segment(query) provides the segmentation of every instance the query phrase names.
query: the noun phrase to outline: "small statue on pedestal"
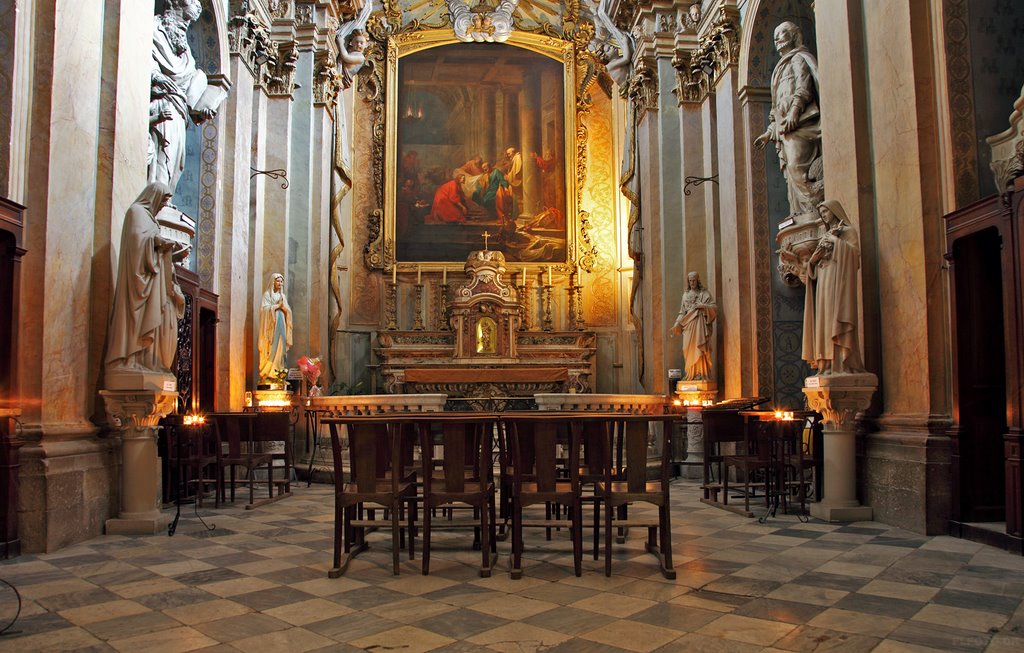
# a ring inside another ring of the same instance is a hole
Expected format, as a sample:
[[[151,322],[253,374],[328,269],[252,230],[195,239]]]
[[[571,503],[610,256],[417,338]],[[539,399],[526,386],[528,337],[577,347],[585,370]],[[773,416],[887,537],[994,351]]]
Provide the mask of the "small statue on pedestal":
[[[169,375],[177,347],[177,322],[184,310],[184,296],[175,281],[171,254],[177,244],[160,236],[160,228],[155,216],[171,199],[172,191],[165,183],[154,182],[147,185],[126,213],[122,234],[113,306],[109,328],[106,361],[108,381],[112,372],[151,372]]]
[[[716,303],[710,293],[702,284],[697,272],[691,271],[688,275],[688,288],[683,295],[679,314],[671,330],[672,335],[683,336],[683,353],[685,360],[685,381],[713,381],[713,371],[711,359],[712,324],[717,315]]]
[[[865,373],[858,338],[858,274],[860,259],[858,235],[841,204],[834,200],[827,200],[817,207],[825,232],[806,264],[807,273],[803,330],[802,358],[821,375]]]
[[[274,273],[271,284],[263,295],[260,310],[260,321],[258,339],[259,363],[259,375],[261,380],[274,380],[275,376],[287,370],[286,359],[287,353],[292,343],[292,313],[283,288],[285,279],[281,273]]]

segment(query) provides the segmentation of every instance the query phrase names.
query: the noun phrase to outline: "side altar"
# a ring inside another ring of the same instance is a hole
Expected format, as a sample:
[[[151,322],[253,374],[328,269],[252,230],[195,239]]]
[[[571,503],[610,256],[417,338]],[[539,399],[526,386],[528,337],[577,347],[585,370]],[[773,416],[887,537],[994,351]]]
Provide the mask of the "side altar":
[[[591,392],[594,373],[595,333],[582,331],[526,330],[522,328],[526,300],[517,289],[505,280],[505,257],[500,251],[484,250],[470,252],[464,268],[467,279],[444,303],[447,329],[438,331],[416,330],[407,331],[391,330],[378,332],[376,350],[386,390],[390,393],[442,393],[454,398],[523,397],[538,393]]]

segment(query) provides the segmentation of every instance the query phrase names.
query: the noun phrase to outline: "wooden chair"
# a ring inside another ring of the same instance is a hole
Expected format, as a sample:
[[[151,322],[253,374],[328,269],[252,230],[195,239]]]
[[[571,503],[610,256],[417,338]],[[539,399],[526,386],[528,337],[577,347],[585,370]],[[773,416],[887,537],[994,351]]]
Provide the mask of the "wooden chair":
[[[280,461],[284,463],[279,469],[282,475],[272,482],[278,486],[274,501],[291,496],[291,479],[293,475],[292,429],[291,412],[278,411],[278,412],[258,412],[253,432],[254,441],[262,443],[262,447],[269,447],[271,443],[282,442],[284,451],[270,451],[274,461]]]
[[[726,447],[741,445],[745,440],[744,421],[739,412],[752,409],[769,400],[764,397],[752,397],[728,400],[701,410],[702,428],[704,447],[703,474],[702,489],[703,493],[702,502],[736,511],[735,509],[727,505],[727,500],[718,500],[723,487],[724,459]]]
[[[612,528],[643,527],[649,529],[646,549],[658,559],[662,575],[667,579],[677,578],[672,561],[669,489],[671,470],[671,442],[674,420],[678,417],[670,415],[621,415],[614,418],[615,429],[607,429],[605,439],[606,459],[611,460],[611,450],[615,431],[620,431],[624,446],[626,463],[621,481],[614,479],[612,465],[605,468],[604,479],[597,487],[604,509],[605,575],[611,576]],[[647,457],[649,438],[652,431],[655,437],[660,437],[661,453],[657,478],[648,480]],[[619,508],[637,502],[649,503],[657,508],[657,519],[638,517],[622,517]]]
[[[787,492],[784,498],[788,499],[795,491],[799,501],[801,518],[807,511],[808,486],[816,481],[814,475],[819,463],[813,444],[819,435],[822,427],[820,414],[813,411],[794,411],[795,424],[788,430],[783,433],[784,440],[779,443],[779,463],[782,465]],[[811,471],[811,479],[807,477],[807,471]]]
[[[213,413],[208,416],[213,423],[219,444],[217,448],[219,484],[222,502],[226,500],[226,484],[230,480],[231,502],[235,501],[236,482],[245,482],[249,489],[249,500],[247,507],[259,505],[266,502],[255,503],[254,486],[258,482],[254,476],[257,469],[265,466],[267,474],[268,501],[273,499],[274,481],[273,477],[272,454],[256,451],[254,433],[258,413]],[[246,468],[246,481],[236,481],[236,471],[238,467]],[[224,468],[230,468],[230,478],[225,479]]]
[[[212,427],[208,425],[185,425],[181,415],[168,415],[163,421],[166,440],[165,462],[169,471],[167,481],[172,500],[180,502],[189,498],[194,498],[198,506],[202,506],[203,499],[208,485],[213,485],[215,507],[219,507],[220,502],[219,485],[219,474],[217,450],[218,442]],[[190,494],[189,485],[194,493]]]
[[[754,516],[750,509],[750,500],[752,488],[762,487],[764,491],[765,507],[769,508],[771,499],[773,474],[775,472],[773,450],[776,425],[773,420],[769,422],[760,418],[773,415],[772,411],[743,411],[738,413],[743,421],[743,429],[744,438],[736,453],[723,456],[723,501],[728,506],[730,468],[734,468],[742,480],[744,505],[743,512],[748,516]],[[753,480],[760,474],[761,481]]]
[[[368,548],[367,529],[390,524],[392,535],[392,565],[395,576],[399,574],[399,551],[402,545],[401,521],[404,513],[407,517],[409,560],[415,557],[415,519],[416,483],[406,472],[402,454],[404,440],[412,436],[414,423],[406,419],[376,416],[369,418],[354,417],[327,418],[322,421],[329,426],[334,464],[335,499],[334,549],[333,566],[328,573],[329,578],[337,578],[344,574],[353,558]],[[351,479],[346,483],[344,476],[344,455],[339,429],[340,425],[346,427]],[[383,519],[375,519],[376,508],[383,508]],[[347,556],[342,561],[342,550]]]
[[[481,558],[480,577],[490,577],[497,556],[496,541],[495,488],[492,460],[492,436],[497,419],[486,415],[457,417],[440,414],[434,419],[424,419],[419,422],[422,455],[423,527],[422,573],[427,576],[429,569],[433,528],[474,528],[474,548],[480,546]],[[474,518],[467,520],[450,518],[439,523],[433,522],[434,511],[438,508],[453,508],[457,506],[472,508]],[[441,431],[440,444],[442,451],[439,468],[435,466],[434,441],[431,425],[439,424]]]
[[[525,527],[559,528],[568,527],[572,541],[574,570],[576,576],[582,575],[582,510],[580,480],[580,428],[569,416],[540,413],[532,416],[502,416],[508,432],[508,444],[511,457],[512,481],[511,485],[512,551],[511,577],[517,579],[522,577],[523,531]],[[565,506],[567,510],[567,519],[556,518],[539,520],[526,520],[523,516],[523,508],[534,505],[544,505],[548,509],[550,503]],[[560,430],[568,447],[567,461],[569,473],[568,478],[560,478],[558,460],[559,434]]]

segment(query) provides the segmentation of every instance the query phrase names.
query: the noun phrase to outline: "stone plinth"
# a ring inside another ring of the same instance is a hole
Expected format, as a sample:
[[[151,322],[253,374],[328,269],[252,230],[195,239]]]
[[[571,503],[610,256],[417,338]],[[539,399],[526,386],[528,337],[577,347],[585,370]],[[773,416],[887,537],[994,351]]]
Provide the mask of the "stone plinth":
[[[168,392],[147,390],[127,391],[104,390],[100,392],[104,400],[108,416],[121,430],[121,486],[120,509],[118,517],[106,521],[106,534],[155,534],[165,529],[169,520],[158,508],[160,471],[157,453],[157,422],[174,410],[178,396],[177,392]]]
[[[717,383],[712,380],[679,380],[676,385],[675,392],[678,399],[686,406],[699,406],[708,405],[716,400],[718,393]]]
[[[269,410],[290,410],[294,403],[294,393],[289,390],[257,390],[252,393],[254,407],[262,411]]]
[[[868,373],[828,376],[815,376],[806,378],[804,390],[810,408],[821,413],[823,417],[824,465],[823,477],[824,487],[822,500],[811,505],[811,514],[817,518],[832,522],[866,521],[872,519],[873,513],[869,506],[862,506],[857,499],[856,482],[855,420],[857,413],[867,408],[878,384],[876,375]]]

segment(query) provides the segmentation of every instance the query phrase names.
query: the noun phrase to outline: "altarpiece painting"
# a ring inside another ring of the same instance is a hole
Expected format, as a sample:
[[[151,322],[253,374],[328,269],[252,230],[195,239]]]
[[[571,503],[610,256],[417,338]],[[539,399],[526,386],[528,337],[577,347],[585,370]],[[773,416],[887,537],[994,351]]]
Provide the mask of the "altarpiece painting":
[[[523,35],[504,44],[454,42],[449,37],[390,43],[388,121],[385,229],[394,244],[396,262],[434,264],[463,263],[470,252],[483,248],[485,231],[489,248],[503,252],[509,263],[565,264],[571,252],[577,221],[574,75],[564,42]]]

